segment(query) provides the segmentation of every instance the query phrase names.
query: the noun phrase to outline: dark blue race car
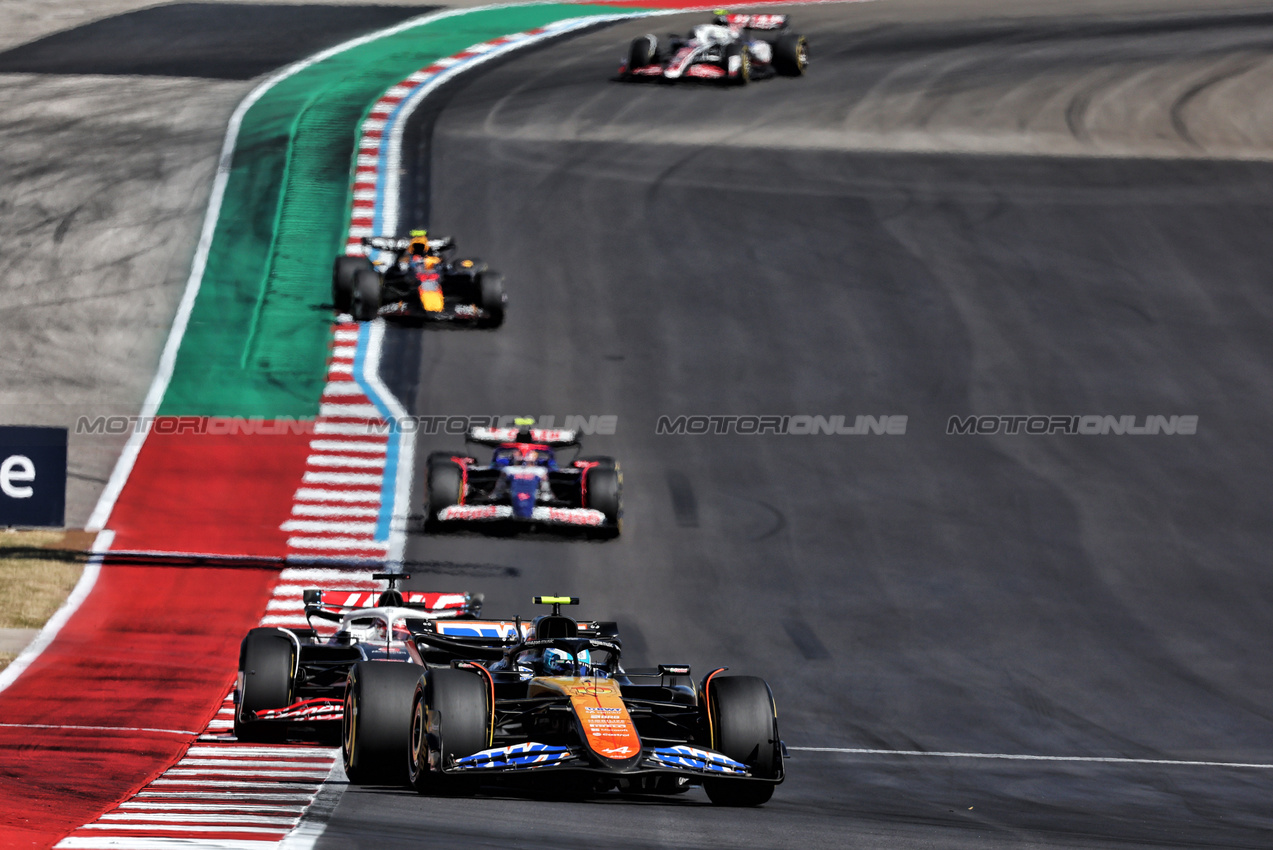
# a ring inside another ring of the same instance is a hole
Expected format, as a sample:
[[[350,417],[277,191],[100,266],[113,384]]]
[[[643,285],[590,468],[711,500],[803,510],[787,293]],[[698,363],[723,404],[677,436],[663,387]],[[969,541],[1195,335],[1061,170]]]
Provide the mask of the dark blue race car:
[[[439,531],[449,527],[489,523],[508,528],[543,526],[583,528],[600,537],[617,537],[621,530],[622,474],[618,463],[611,457],[579,457],[564,463],[556,456],[559,449],[579,447],[577,431],[522,427],[470,429],[467,443],[493,447],[490,463],[483,464],[465,452],[434,452],[429,456],[427,469],[426,530]]]

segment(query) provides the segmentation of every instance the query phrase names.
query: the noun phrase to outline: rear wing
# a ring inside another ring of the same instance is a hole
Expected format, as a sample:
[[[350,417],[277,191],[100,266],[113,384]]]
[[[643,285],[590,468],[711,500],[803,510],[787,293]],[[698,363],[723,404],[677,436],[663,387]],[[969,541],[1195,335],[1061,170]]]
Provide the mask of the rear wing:
[[[483,599],[483,594],[406,591],[388,591],[401,594],[401,603],[394,599],[391,606],[414,609],[432,618],[474,618],[480,611]],[[350,611],[366,608],[378,607],[383,592],[370,590],[333,590],[307,589],[302,592],[306,616],[317,616],[323,619],[336,620]]]
[[[469,641],[488,642],[495,640],[510,643],[527,639],[534,621],[517,619],[513,620],[441,620],[424,625],[423,634],[435,634],[456,641]],[[612,622],[577,621],[579,637],[614,637],[616,630]]]
[[[728,18],[729,26],[736,28],[744,28],[756,30],[777,30],[787,28],[789,19],[787,15],[767,14],[748,15],[744,14],[729,14]]]
[[[411,246],[413,239],[405,237],[371,236],[373,237],[362,237],[360,241],[363,248],[384,251],[403,251]],[[430,250],[439,251],[454,247],[454,238],[449,236],[436,239],[429,239],[428,243]]]
[[[470,429],[466,438],[468,442],[491,446],[496,446],[506,443],[517,442],[522,430],[515,427],[501,428],[488,428],[478,427]],[[555,447],[565,447],[578,445],[578,431],[573,429],[554,429],[532,428],[528,430],[533,443]]]
[[[508,650],[526,643],[533,621],[514,620],[439,620],[423,624],[413,629],[413,637],[417,649],[427,665],[436,665],[465,660],[497,661],[503,658]],[[603,639],[616,637],[617,628],[613,622],[578,621],[578,636],[586,638]]]

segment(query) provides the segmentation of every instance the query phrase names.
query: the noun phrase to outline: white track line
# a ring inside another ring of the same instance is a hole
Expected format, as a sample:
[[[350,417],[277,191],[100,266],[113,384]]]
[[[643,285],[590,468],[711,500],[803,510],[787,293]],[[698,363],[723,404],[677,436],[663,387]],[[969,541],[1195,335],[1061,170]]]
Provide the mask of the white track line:
[[[94,836],[75,836],[65,838],[55,846],[61,850],[272,850],[280,845],[276,840],[258,840],[226,839],[208,840],[193,838],[124,837]]]
[[[386,454],[387,443],[350,440],[315,440],[310,443],[311,450],[318,451],[331,451]]]
[[[313,488],[300,488],[294,495],[294,501],[299,502],[379,502],[380,492],[369,490],[333,490]]]
[[[308,503],[293,503],[292,512],[294,516],[352,518],[378,517],[379,509],[372,507],[356,507],[341,505],[319,505]]]
[[[1056,756],[1021,754],[911,751],[859,748],[805,747],[789,746],[788,751],[833,753],[856,755],[876,755],[957,759],[1007,760],[1014,761],[1056,762],[1209,767],[1273,770],[1273,763],[1244,763],[1192,760],[1081,756]]]
[[[335,455],[312,455],[307,458],[307,464],[316,467],[330,467],[354,469],[360,468],[365,469],[383,469],[385,465],[384,457],[378,458],[350,457]]]

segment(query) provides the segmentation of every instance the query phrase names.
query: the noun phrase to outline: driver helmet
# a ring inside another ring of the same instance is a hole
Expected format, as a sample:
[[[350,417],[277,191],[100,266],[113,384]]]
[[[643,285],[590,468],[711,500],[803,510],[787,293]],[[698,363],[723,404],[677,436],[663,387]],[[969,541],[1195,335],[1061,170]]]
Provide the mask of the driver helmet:
[[[568,652],[554,648],[544,650],[543,661],[543,667],[545,674],[559,676],[585,676],[590,675],[591,663],[589,650],[580,650],[577,656],[578,662],[578,668],[576,672],[574,660]]]
[[[716,9],[713,13],[713,23],[724,26],[728,26],[730,22],[729,20],[730,14],[727,9]]]

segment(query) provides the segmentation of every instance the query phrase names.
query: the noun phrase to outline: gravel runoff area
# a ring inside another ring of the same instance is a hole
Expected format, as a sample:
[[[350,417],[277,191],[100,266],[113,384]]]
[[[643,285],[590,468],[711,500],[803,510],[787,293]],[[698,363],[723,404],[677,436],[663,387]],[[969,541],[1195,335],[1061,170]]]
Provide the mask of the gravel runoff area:
[[[7,666],[26,646],[63,602],[78,581],[84,567],[77,551],[91,546],[91,536],[80,532],[0,530],[0,599],[5,600],[0,606],[0,670]]]
[[[4,54],[52,35],[148,7],[148,3],[15,0],[7,4],[0,46],[0,229],[0,423],[73,426],[79,417],[137,413],[149,386],[188,272],[228,117],[255,81],[187,75],[5,72]],[[906,100],[906,80],[866,94],[845,118],[843,133],[811,140],[820,145],[893,149],[1009,151],[1036,155],[1201,156],[1266,158],[1273,149],[1273,119],[1264,93],[1273,74],[1269,62],[1253,54],[1249,61],[1218,67],[1206,63],[1169,79],[1131,75],[1123,86],[1076,79],[1074,86],[1094,84],[1098,93],[1082,117],[1085,134],[1058,130],[1055,111],[1042,110],[1039,124],[1007,126],[1011,92],[993,91],[989,102],[973,76],[965,96],[948,98],[938,114]],[[939,34],[942,20],[973,17],[995,19],[1056,14],[1131,15],[1146,11],[1182,12],[1200,5],[1194,0],[1022,0],[1010,5],[982,0],[876,0],[853,7],[865,31],[898,23],[926,22]],[[122,439],[71,435],[67,525],[83,526],[114,465]],[[1206,4],[1214,11],[1264,11],[1273,3],[1220,1]],[[950,68],[927,68],[918,56],[914,73],[951,74]],[[379,6],[415,6],[400,0],[380,0]],[[1073,91],[1058,91],[1058,102],[1072,102]]]

